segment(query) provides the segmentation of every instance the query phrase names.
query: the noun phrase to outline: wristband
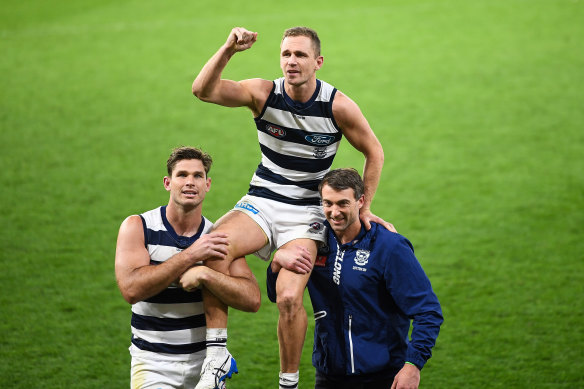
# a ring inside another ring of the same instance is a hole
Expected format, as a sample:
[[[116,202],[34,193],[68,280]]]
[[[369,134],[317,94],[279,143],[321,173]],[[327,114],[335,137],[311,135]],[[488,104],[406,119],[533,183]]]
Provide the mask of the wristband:
[[[417,365],[414,364],[414,363],[407,361],[406,360],[405,364],[409,364],[416,367],[417,369]]]

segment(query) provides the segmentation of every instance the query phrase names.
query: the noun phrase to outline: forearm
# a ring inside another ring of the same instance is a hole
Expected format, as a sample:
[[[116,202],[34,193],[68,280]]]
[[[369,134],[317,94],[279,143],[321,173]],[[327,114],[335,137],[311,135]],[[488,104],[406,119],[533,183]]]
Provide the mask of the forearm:
[[[209,268],[201,278],[201,284],[224,303],[229,306],[242,311],[249,312],[257,312],[261,299],[258,283],[252,273],[250,277],[229,276]]]
[[[384,162],[384,153],[381,144],[372,151],[365,155],[365,162],[363,172],[363,179],[365,190],[364,203],[363,208],[369,210],[370,210],[372,201],[376,192],[379,182]]]
[[[181,252],[177,254],[162,264],[156,265],[147,265],[134,269],[128,273],[124,279],[123,284],[119,279],[118,281],[123,297],[131,304],[145,300],[160,293],[178,279],[193,263]]]
[[[418,315],[414,316],[411,337],[411,341],[408,345],[406,360],[413,363],[421,369],[432,354],[432,349],[435,345],[443,319],[440,308],[437,308],[436,311],[431,311]]]
[[[199,99],[204,100],[210,97],[217,88],[221,80],[221,75],[228,62],[235,52],[233,48],[223,45],[208,61],[201,70],[193,82],[192,89],[193,94]]]

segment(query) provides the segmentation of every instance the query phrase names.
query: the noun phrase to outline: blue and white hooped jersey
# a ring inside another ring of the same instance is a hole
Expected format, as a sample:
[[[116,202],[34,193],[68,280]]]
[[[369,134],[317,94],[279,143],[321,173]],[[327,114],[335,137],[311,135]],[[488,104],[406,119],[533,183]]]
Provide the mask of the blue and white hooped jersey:
[[[293,100],[285,93],[283,77],[274,81],[274,86],[260,115],[255,119],[262,156],[262,160],[251,180],[249,194],[295,205],[319,205],[318,184],[330,168],[341,141],[342,134],[333,117],[332,104],[337,89],[324,81],[318,80],[314,95],[305,103],[300,103]]]
[[[131,324],[132,330],[132,344],[130,348],[132,355],[147,352],[157,353],[157,357],[165,356],[173,360],[188,360],[193,353],[205,350],[205,339],[206,325],[201,290],[186,292],[176,284],[172,284],[160,293],[143,301],[133,304]],[[166,218],[166,207],[162,206],[140,215],[144,229],[145,244],[150,256],[150,263],[154,265],[160,264],[179,252],[187,248],[203,234],[208,233],[213,224],[203,216],[200,228],[194,236],[190,237],[178,236]]]

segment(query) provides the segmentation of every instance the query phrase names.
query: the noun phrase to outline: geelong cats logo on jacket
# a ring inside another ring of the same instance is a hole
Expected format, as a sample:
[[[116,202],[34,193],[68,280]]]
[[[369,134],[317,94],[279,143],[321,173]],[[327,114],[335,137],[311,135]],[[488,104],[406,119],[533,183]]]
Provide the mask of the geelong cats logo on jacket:
[[[363,266],[367,264],[370,253],[370,251],[366,250],[358,250],[357,252],[354,260],[356,265],[361,266]]]

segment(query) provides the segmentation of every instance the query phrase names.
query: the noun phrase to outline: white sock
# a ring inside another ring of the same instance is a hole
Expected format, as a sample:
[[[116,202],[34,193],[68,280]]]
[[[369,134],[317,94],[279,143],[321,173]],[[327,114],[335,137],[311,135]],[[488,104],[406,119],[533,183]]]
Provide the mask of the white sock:
[[[207,356],[218,356],[225,355],[227,351],[226,345],[227,339],[227,328],[206,328],[206,340]]]
[[[299,376],[299,371],[298,371],[294,373],[284,373],[280,372],[279,375],[279,388],[282,389],[296,389],[298,388]]]

